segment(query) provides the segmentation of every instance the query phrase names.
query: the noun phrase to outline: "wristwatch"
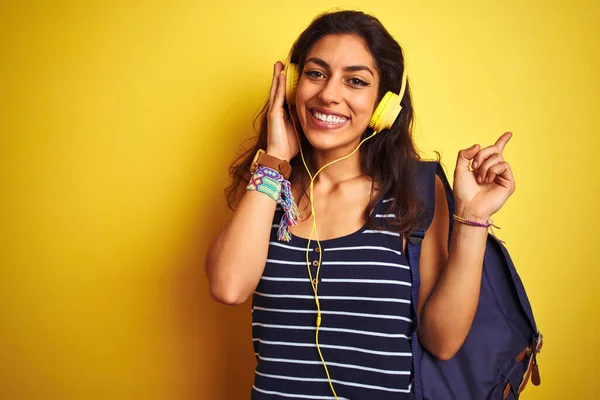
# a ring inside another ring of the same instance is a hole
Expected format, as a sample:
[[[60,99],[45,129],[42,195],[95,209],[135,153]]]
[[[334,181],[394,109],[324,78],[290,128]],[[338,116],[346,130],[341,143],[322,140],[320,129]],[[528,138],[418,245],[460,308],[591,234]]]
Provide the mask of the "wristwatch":
[[[255,155],[250,167],[250,172],[253,173],[257,170],[258,166],[261,165],[266,167],[271,168],[277,171],[287,180],[291,174],[292,168],[288,161],[279,159],[266,153],[263,149],[259,149]]]

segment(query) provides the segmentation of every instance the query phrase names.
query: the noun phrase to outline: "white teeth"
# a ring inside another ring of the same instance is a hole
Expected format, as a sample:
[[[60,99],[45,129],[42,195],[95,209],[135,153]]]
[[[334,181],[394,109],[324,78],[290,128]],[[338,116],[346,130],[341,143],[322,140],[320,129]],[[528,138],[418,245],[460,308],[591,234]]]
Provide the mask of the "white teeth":
[[[347,121],[347,119],[348,118],[331,115],[324,114],[316,111],[314,111],[313,114],[316,118],[324,122],[332,124],[338,124],[343,123]]]

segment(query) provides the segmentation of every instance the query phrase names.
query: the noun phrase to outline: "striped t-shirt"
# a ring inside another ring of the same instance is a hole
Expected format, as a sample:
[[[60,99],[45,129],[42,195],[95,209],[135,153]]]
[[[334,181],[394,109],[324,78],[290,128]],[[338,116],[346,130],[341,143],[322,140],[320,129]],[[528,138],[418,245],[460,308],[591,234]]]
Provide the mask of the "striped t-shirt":
[[[319,278],[318,293],[321,307],[322,321],[319,331],[319,343],[338,398],[355,400],[412,399],[411,386],[412,357],[410,339],[412,330],[411,275],[407,260],[402,251],[402,239],[398,233],[372,229],[365,226],[358,231],[343,237],[320,241],[323,252]],[[278,208],[275,214],[265,269],[253,296],[252,324],[253,341],[257,364],[251,398],[255,400],[272,399],[334,399],[315,344],[316,306],[306,264],[307,239],[293,236],[290,242],[277,241],[277,229],[282,211]],[[312,240],[309,257],[313,278],[318,260],[317,242]],[[389,214],[381,213],[384,200],[375,209],[376,218],[394,218]]]

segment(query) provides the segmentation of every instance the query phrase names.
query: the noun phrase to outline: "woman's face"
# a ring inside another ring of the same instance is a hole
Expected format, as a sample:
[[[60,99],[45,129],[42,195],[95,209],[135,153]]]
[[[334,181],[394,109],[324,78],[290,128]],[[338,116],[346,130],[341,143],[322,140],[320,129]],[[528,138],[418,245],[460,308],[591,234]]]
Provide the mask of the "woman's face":
[[[343,34],[345,35],[327,35],[317,41],[307,55],[305,64],[299,82],[296,95],[296,103],[298,116],[305,135],[314,148],[322,151],[344,150],[348,153],[355,148],[368,125],[378,97],[379,77],[375,62],[364,41],[359,36]]]

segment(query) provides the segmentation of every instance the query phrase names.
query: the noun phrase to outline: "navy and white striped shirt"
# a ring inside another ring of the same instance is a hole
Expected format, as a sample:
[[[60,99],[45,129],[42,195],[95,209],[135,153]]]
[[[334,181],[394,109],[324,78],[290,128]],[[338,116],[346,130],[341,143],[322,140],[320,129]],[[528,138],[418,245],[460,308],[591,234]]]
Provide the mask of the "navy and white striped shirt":
[[[397,400],[412,399],[411,386],[412,357],[410,339],[412,330],[411,275],[407,260],[402,251],[402,239],[398,233],[364,227],[358,231],[344,237],[320,241],[323,252],[318,289],[322,318],[319,334],[319,344],[339,399],[364,400],[392,399]],[[257,364],[251,398],[255,400],[272,399],[334,399],[315,344],[316,306],[306,264],[307,239],[294,236],[290,242],[278,242],[276,232],[282,211],[278,209],[275,214],[267,260],[264,272],[253,296],[253,341]],[[318,261],[317,242],[312,240],[309,256],[313,277],[317,271],[312,262]],[[381,202],[375,210],[377,218],[393,218],[392,214],[376,213],[383,208]]]

